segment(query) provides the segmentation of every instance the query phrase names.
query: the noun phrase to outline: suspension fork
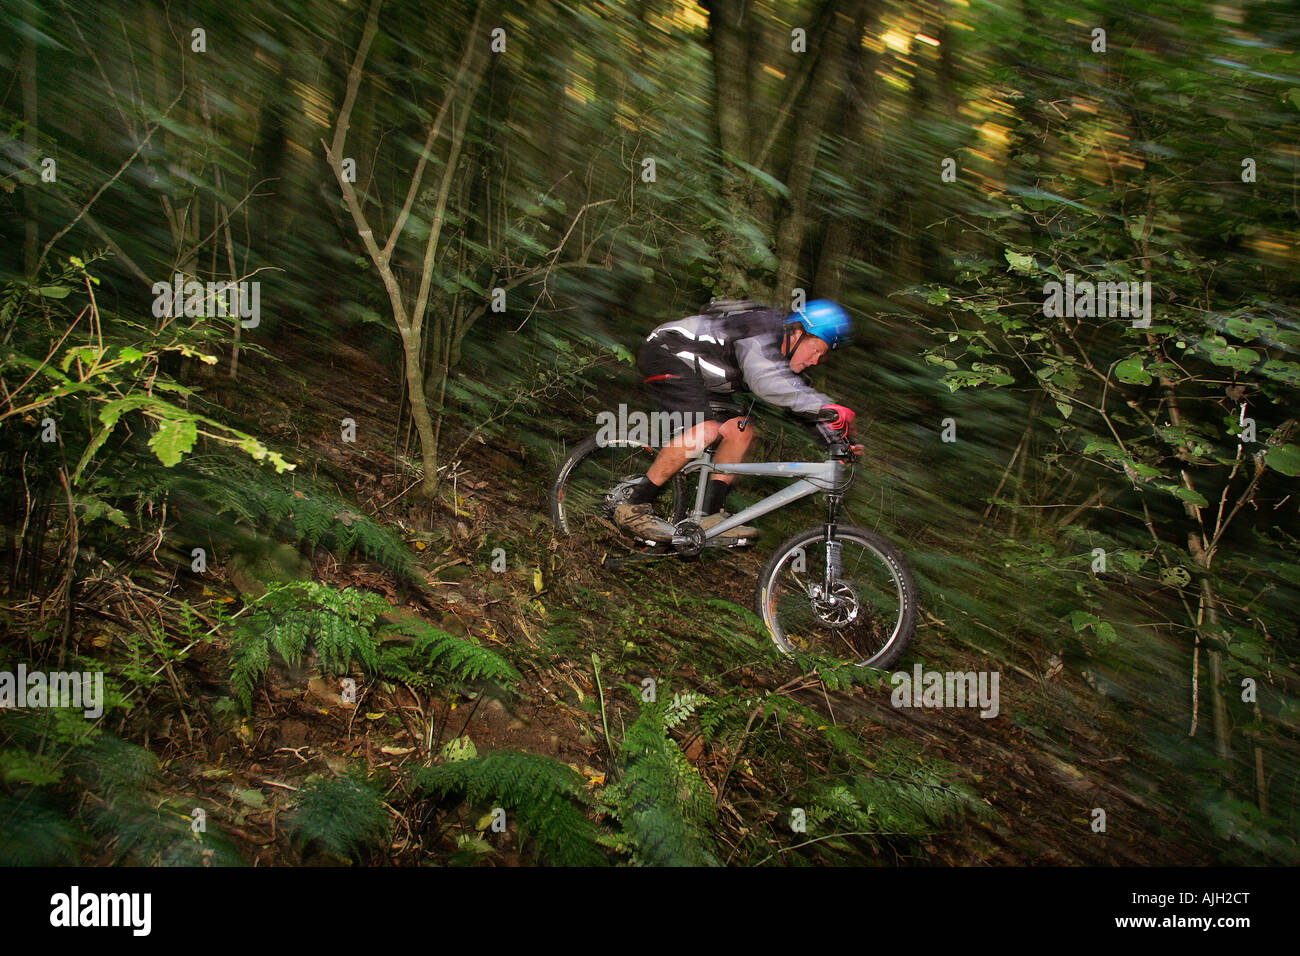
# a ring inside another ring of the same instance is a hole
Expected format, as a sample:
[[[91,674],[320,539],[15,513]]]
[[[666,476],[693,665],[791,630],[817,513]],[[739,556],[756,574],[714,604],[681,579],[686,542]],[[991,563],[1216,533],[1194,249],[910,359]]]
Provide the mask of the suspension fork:
[[[841,545],[836,536],[836,528],[838,513],[843,497],[836,493],[829,493],[827,497],[827,520],[824,530],[824,538],[826,550],[826,557],[823,588],[826,595],[831,595],[834,584],[838,583],[841,572]]]

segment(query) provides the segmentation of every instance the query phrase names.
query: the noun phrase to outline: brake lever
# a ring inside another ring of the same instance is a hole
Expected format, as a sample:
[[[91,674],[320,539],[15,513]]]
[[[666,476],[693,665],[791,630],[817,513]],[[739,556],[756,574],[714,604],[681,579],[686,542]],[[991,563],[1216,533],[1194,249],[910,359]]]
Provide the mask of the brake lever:
[[[824,422],[815,422],[816,429],[819,435],[827,445],[830,452],[830,457],[852,463],[855,459],[852,442],[847,435],[842,435]]]

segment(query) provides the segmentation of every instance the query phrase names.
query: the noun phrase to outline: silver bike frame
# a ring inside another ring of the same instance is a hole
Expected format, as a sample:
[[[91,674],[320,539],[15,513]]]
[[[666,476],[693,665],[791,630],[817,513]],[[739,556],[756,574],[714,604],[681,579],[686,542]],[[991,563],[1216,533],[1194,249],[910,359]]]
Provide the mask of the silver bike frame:
[[[717,464],[714,460],[714,448],[709,448],[697,459],[687,463],[681,470],[681,474],[703,473],[696,494],[695,505],[687,517],[698,523],[702,515],[708,478],[713,474],[731,474],[797,478],[790,485],[710,528],[702,537],[706,541],[713,539],[731,529],[768,514],[802,498],[821,492],[837,493],[843,490],[848,481],[848,466],[837,460],[814,462],[781,462]]]

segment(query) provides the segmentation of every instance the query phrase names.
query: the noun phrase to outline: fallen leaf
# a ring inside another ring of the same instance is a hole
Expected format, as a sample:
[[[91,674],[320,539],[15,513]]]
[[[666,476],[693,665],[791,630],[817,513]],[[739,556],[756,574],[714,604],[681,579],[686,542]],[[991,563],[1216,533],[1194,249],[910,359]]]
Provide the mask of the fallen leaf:
[[[251,789],[245,790],[236,790],[235,795],[238,800],[245,805],[258,810],[266,805],[266,796],[259,791]]]

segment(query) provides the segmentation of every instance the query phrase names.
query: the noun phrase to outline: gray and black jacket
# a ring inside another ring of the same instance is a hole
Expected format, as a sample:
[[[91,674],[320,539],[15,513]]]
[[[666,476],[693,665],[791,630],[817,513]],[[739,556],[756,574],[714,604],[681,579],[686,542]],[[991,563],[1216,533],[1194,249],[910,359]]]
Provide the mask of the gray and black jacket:
[[[691,368],[712,392],[727,394],[743,388],[763,400],[800,416],[815,417],[822,407],[833,400],[811,388],[789,365],[789,357],[781,354],[780,347],[789,315],[787,311],[759,307],[694,315],[662,324],[651,332],[646,341],[659,345]]]

